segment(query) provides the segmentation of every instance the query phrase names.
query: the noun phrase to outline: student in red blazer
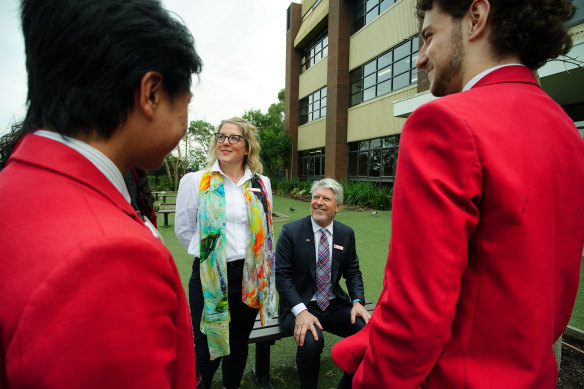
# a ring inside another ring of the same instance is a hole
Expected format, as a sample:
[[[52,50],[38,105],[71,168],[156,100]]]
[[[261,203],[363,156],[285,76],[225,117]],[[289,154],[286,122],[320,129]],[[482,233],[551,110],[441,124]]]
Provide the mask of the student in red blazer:
[[[442,97],[418,108],[405,123],[401,139],[393,201],[392,232],[383,290],[368,326],[360,333],[335,345],[333,357],[347,372],[355,371],[353,388],[555,388],[558,368],[551,348],[568,324],[577,290],[584,235],[584,144],[571,119],[539,86],[531,71],[547,59],[568,51],[570,46],[563,24],[573,12],[571,1],[543,0],[529,2],[531,9],[526,11],[524,2],[458,1],[419,0],[417,9],[423,21],[421,35],[424,41],[416,65],[428,72],[431,93]],[[545,42],[532,42],[538,35],[537,28],[545,29]],[[518,50],[520,37],[528,38]]]
[[[157,168],[186,131],[191,73],[200,71],[201,65],[188,30],[169,15],[158,2],[147,0],[75,0],[55,2],[28,0],[22,4],[22,24],[26,47],[29,92],[28,113],[19,130],[2,139],[0,151],[0,192],[2,197],[0,235],[2,242],[0,296],[0,388],[193,388],[196,384],[192,329],[185,295],[172,255],[132,209],[122,175],[132,167]]]

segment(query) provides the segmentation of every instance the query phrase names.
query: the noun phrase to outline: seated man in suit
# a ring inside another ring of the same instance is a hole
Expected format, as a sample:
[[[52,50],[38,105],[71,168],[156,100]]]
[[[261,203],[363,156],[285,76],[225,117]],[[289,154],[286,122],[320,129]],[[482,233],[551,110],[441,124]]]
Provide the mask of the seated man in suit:
[[[355,247],[354,231],[349,227],[333,220],[343,201],[343,189],[338,182],[330,178],[325,178],[312,184],[311,216],[284,225],[278,240],[276,251],[276,285],[279,295],[279,325],[284,334],[293,335],[298,346],[296,359],[301,388],[317,388],[320,363],[320,355],[324,346],[323,330],[345,337],[356,333],[364,327],[370,316],[364,306],[364,288]],[[351,387],[352,375],[345,374],[339,383],[339,387]],[[345,278],[349,296],[341,289],[339,283],[341,276]]]

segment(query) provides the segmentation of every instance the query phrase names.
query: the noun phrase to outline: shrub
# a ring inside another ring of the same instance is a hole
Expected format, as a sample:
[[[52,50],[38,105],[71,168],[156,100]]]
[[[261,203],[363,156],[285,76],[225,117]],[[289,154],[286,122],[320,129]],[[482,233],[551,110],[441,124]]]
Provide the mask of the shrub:
[[[172,185],[167,176],[159,176],[149,175],[148,178],[150,186],[153,192],[154,191],[171,191],[172,189]]]
[[[359,182],[343,181],[342,183],[345,197],[344,202],[346,204],[382,210],[391,210],[392,198],[393,189],[383,186],[373,182]]]
[[[362,182],[345,181],[341,182],[344,192],[344,202],[345,204],[381,210],[391,210],[392,202],[393,189],[375,182]],[[304,180],[294,179],[290,180],[282,179],[275,179],[271,181],[273,193],[280,195],[285,195],[289,194],[308,199],[310,198],[310,188],[313,182],[312,180]]]

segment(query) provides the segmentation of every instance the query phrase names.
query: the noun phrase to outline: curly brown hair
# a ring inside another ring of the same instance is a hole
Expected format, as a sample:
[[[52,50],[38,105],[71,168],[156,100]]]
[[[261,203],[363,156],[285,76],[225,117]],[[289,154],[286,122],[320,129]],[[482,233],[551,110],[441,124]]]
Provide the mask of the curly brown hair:
[[[494,47],[497,54],[502,57],[512,54],[519,56],[523,64],[532,69],[536,69],[542,66],[547,60],[552,59],[569,52],[572,47],[572,40],[564,24],[574,15],[576,9],[571,0],[488,0],[491,6],[489,18],[492,26],[489,41]],[[430,10],[435,3],[444,13],[451,15],[455,19],[462,19],[472,4],[473,0],[417,0],[416,11],[419,20],[423,20],[426,11]]]

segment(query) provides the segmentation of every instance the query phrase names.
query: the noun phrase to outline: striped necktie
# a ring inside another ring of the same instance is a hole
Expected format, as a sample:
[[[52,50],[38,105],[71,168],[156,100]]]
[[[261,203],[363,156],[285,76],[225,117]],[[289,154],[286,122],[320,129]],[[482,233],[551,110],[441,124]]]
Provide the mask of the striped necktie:
[[[329,250],[329,245],[326,233],[326,229],[321,228],[321,235],[318,252],[317,271],[317,287],[316,298],[317,304],[321,310],[325,310],[329,304],[329,288],[331,264]]]

